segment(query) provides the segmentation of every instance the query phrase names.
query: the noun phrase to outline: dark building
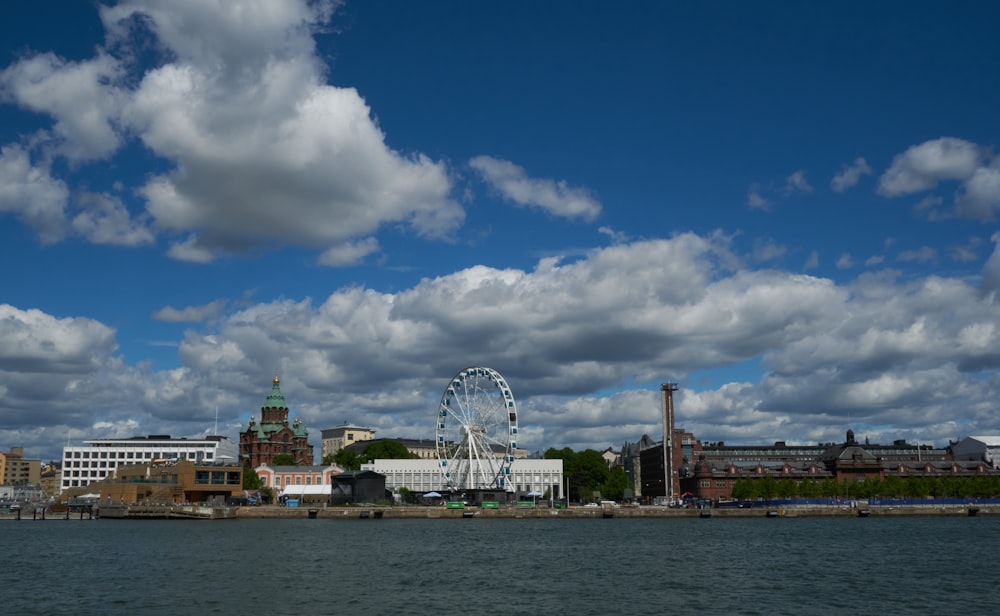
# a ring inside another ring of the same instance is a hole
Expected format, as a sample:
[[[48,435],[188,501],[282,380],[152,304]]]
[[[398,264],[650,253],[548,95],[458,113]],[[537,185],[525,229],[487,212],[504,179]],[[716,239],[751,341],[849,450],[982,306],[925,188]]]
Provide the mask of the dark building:
[[[373,502],[383,501],[391,497],[386,494],[386,476],[373,471],[345,471],[331,477],[331,489],[330,504],[339,504]]]
[[[651,502],[659,496],[669,500],[676,499],[689,492],[693,493],[694,462],[701,454],[702,447],[693,434],[682,429],[673,429],[673,444],[668,454],[672,461],[670,472],[673,476],[673,491],[669,495],[666,480],[668,476],[664,462],[668,457],[664,455],[662,441],[650,447],[640,450],[638,456],[638,463],[640,479],[640,493],[643,501]],[[635,463],[625,461],[626,465]]]
[[[296,465],[313,465],[312,447],[308,442],[308,433],[304,425],[297,419],[289,425],[289,410],[279,387],[280,381],[279,376],[274,376],[272,389],[261,409],[261,418],[259,424],[252,415],[248,428],[240,433],[239,453],[241,461],[255,468],[263,464],[274,466],[274,457],[279,454],[290,454]]]

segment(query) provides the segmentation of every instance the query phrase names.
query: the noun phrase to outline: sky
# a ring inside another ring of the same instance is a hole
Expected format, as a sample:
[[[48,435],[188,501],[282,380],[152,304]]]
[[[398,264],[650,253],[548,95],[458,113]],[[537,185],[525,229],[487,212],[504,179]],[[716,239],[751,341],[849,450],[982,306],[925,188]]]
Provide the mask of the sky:
[[[60,459],[63,445],[157,433],[189,438],[218,433],[234,438],[263,404],[277,373],[292,417],[304,422],[319,455],[320,431],[347,423],[375,428],[377,437],[433,438],[436,407],[452,376],[469,366],[488,366],[505,376],[517,402],[521,448],[603,449],[662,435],[660,384],[674,382],[677,424],[704,441],[746,444],[843,442],[847,428],[872,442],[906,441],[941,446],[969,435],[1000,434],[1000,232],[1000,82],[996,78],[1000,6],[994,3],[894,2],[466,2],[195,0],[60,3],[58,12],[28,0],[5,2],[0,34],[0,448],[23,447],[27,458]]]

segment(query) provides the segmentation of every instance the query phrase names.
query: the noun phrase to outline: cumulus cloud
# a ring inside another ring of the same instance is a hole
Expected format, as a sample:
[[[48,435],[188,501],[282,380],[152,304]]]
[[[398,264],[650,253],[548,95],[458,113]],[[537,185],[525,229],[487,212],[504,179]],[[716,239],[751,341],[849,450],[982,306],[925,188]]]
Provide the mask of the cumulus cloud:
[[[938,195],[927,195],[916,205],[916,209],[932,220],[944,219],[955,215],[985,221],[993,220],[1000,205],[1000,157],[993,155],[990,149],[965,140],[952,137],[944,137],[913,146],[895,157],[889,169],[879,178],[878,193],[889,198],[935,189],[940,182],[951,180],[959,182],[954,201],[954,210],[950,212],[939,208],[945,201]]]
[[[155,229],[175,236],[168,255],[192,262],[209,262],[222,253],[235,253],[261,246],[294,244],[329,252],[322,258],[328,263],[370,244],[370,236],[388,223],[427,238],[446,237],[464,221],[464,210],[449,196],[452,186],[445,166],[419,153],[393,151],[358,91],[325,85],[325,67],[316,55],[312,34],[327,25],[335,2],[243,2],[213,3],[185,0],[169,4],[131,0],[100,9],[110,44],[90,61],[68,62],[47,53],[23,58],[0,73],[0,91],[5,99],[53,118],[52,138],[40,140],[48,152],[74,161],[106,158],[119,150],[127,138],[137,138],[155,156],[166,162],[167,171],[150,176],[139,190]],[[79,217],[78,229],[91,241],[147,242],[138,226],[124,234],[120,217],[109,216],[106,199],[79,204],[98,208]],[[161,63],[151,66],[137,64],[136,40],[154,40],[161,53]]]
[[[895,425],[894,439],[917,427],[940,442],[954,435],[944,423],[928,426],[926,417],[962,415],[973,426],[992,431],[996,426],[993,408],[1000,354],[1000,322],[990,290],[1000,286],[995,254],[984,268],[982,290],[958,277],[905,278],[887,270],[838,285],[828,279],[778,270],[748,271],[726,237],[682,234],[672,238],[640,241],[596,249],[570,263],[546,257],[532,270],[469,267],[390,293],[355,286],[340,288],[321,300],[287,299],[249,305],[213,320],[210,331],[187,331],[177,351],[184,367],[162,373],[130,368],[115,357],[114,330],[92,320],[59,318],[7,306],[0,310],[0,333],[8,343],[0,347],[0,384],[22,408],[59,408],[35,423],[91,429],[95,407],[109,423],[134,419],[151,430],[185,434],[196,431],[190,408],[221,408],[223,422],[244,421],[264,397],[275,369],[282,375],[283,391],[297,414],[315,430],[346,420],[374,425],[387,434],[427,439],[434,405],[447,379],[466,365],[485,364],[501,371],[511,384],[531,432],[523,446],[607,446],[657,429],[659,418],[657,384],[666,380],[682,383],[677,404],[682,423],[702,438],[755,443],[774,438],[812,442],[839,439],[848,413],[869,425]],[[702,388],[689,381],[695,373],[758,361],[764,376],[759,383],[725,382]],[[156,317],[173,321],[209,319],[221,306],[212,304],[159,311]]]
[[[952,137],[942,137],[909,147],[906,151],[892,159],[892,164],[878,180],[878,193],[887,197],[892,197],[930,190],[943,180],[967,180],[978,168],[983,155],[982,149],[974,143]]]
[[[556,181],[548,179],[530,178],[524,169],[508,161],[487,156],[477,156],[469,161],[469,165],[480,174],[483,180],[505,198],[520,206],[534,207],[542,209],[554,215],[571,219],[578,218],[588,221],[596,219],[601,212],[602,206],[586,189],[569,187],[564,181]]]
[[[100,367],[102,358],[116,349],[114,330],[94,320],[83,318],[57,318],[35,309],[22,310],[7,304],[0,304],[0,338],[5,341],[0,347],[0,370],[22,373],[29,372],[40,372],[58,374],[81,374],[93,371]]]
[[[49,53],[26,58],[0,72],[0,99],[15,102],[24,108],[51,116],[54,121],[51,137],[43,141],[46,148],[73,161],[82,161],[105,158],[119,148],[123,140],[118,125],[119,117],[126,94],[115,85],[123,74],[117,60],[102,52],[93,59],[80,62],[70,62]]]
[[[19,146],[10,145],[0,149],[0,212],[11,212],[36,232],[43,242],[54,242],[63,238],[67,231],[66,209],[69,191],[63,182],[51,176],[46,166],[32,164],[28,152]]]
[[[75,216],[72,221],[72,228],[80,235],[94,243],[125,246],[135,246],[151,244],[155,241],[153,234],[145,225],[144,217],[138,220],[132,218],[125,205],[117,198],[111,195],[104,194],[85,193],[77,201],[83,207],[83,211]]]
[[[977,168],[973,173],[963,184],[955,203],[957,213],[962,216],[986,221],[993,220],[997,209],[1000,209],[1000,157],[995,157],[990,165]]]
[[[840,173],[836,174],[831,181],[831,189],[837,192],[843,192],[859,183],[861,175],[870,175],[872,170],[863,157],[859,157],[849,165],[844,165]]]

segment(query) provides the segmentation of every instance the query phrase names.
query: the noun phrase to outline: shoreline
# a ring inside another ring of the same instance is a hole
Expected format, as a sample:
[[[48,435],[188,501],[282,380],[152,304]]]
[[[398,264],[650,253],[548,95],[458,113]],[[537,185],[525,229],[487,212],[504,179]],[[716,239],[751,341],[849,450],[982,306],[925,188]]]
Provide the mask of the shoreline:
[[[1000,505],[912,505],[874,506],[859,508],[844,506],[804,506],[736,508],[682,509],[650,506],[644,507],[616,507],[608,511],[600,508],[576,507],[557,509],[546,507],[514,507],[503,509],[480,509],[476,508],[452,509],[441,507],[409,506],[326,506],[289,508],[271,505],[238,507],[236,519],[335,519],[346,520],[369,519],[415,519],[482,518],[511,519],[536,518],[570,519],[647,518],[682,519],[687,518],[733,518],[898,517],[986,517],[1000,515]]]

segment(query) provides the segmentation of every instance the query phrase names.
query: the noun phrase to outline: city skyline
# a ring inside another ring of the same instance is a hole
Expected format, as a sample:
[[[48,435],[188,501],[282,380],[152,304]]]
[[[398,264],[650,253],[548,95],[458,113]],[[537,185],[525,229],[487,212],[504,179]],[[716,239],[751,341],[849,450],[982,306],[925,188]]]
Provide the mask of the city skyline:
[[[998,434],[1000,241],[995,215],[1000,205],[999,84],[991,78],[1000,43],[993,32],[1000,6],[905,2],[818,4],[525,2],[490,4],[299,1],[70,3],[55,12],[16,0],[5,5],[0,35],[0,252],[6,266],[0,316],[0,449],[23,447],[27,458],[57,459],[64,443],[150,434],[238,436],[278,373],[291,412],[314,434],[347,421],[404,439],[432,436],[436,407],[451,377],[468,366],[489,366],[503,375],[517,399],[521,448],[602,449],[661,433],[659,384],[674,382],[677,425],[707,441],[805,444],[840,441],[849,426],[862,441],[942,444],[974,434]]]

